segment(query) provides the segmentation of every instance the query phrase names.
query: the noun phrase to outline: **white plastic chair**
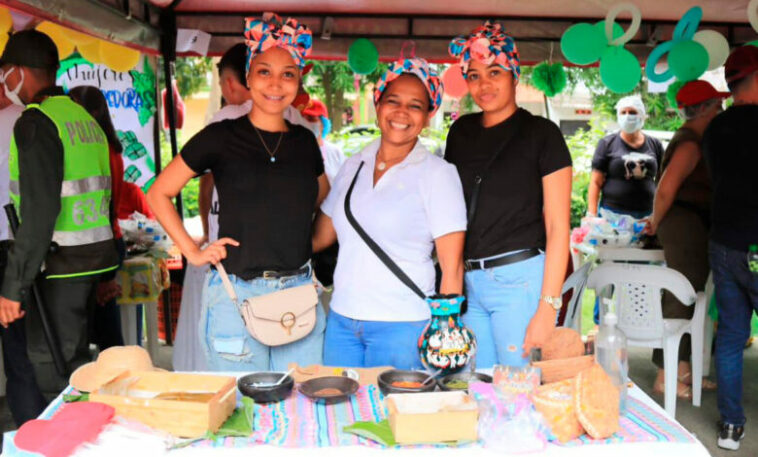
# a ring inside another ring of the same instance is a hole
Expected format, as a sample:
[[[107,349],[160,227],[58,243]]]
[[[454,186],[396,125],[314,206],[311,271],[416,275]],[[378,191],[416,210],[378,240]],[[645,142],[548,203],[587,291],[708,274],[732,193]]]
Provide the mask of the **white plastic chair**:
[[[714,333],[714,323],[708,312],[711,300],[715,293],[715,288],[713,283],[712,272],[708,277],[705,287],[706,309],[704,321],[704,334],[703,357],[703,376],[709,376],[710,372]]]
[[[569,276],[564,283],[561,294],[565,294],[572,289],[574,291],[568,304],[563,324],[563,327],[571,328],[581,333],[581,310],[582,298],[592,264],[591,262],[587,262]]]
[[[618,318],[618,327],[627,337],[629,346],[633,346],[663,349],[665,375],[664,408],[673,419],[676,409],[677,367],[679,343],[683,333],[690,333],[692,342],[692,380],[693,406],[700,406],[702,389],[704,321],[706,312],[706,295],[702,292],[696,292],[690,283],[681,273],[666,267],[650,265],[603,263],[590,273],[587,286],[598,291],[609,286],[613,287],[613,300]],[[664,319],[662,315],[662,289],[670,291],[679,301],[688,306],[695,304],[693,319]]]

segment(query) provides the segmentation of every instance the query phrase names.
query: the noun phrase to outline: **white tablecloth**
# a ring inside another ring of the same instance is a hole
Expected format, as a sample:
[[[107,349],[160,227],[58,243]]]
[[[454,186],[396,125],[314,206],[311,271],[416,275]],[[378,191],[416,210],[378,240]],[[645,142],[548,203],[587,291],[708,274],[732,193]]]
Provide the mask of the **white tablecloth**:
[[[187,448],[168,451],[157,450],[153,453],[148,454],[141,449],[138,457],[166,456],[175,457],[247,457],[254,456],[293,457],[353,457],[380,456],[384,457],[399,456],[425,457],[464,456],[484,457],[509,455],[501,452],[494,452],[478,446],[461,448],[381,449],[358,446],[324,447],[316,448],[286,448],[267,445],[258,445],[251,448]],[[546,450],[538,454],[526,454],[553,457],[658,457],[710,457],[709,452],[695,437],[692,443],[670,443],[664,442],[638,443],[596,444],[573,447],[563,447],[548,443]],[[12,443],[15,432],[4,433],[3,456],[14,457],[29,457],[37,455],[18,451]],[[662,415],[666,415],[665,411],[653,400],[635,385],[629,391],[629,395],[639,400]],[[50,417],[52,412],[63,399],[59,396],[40,417]],[[110,451],[108,457],[126,456],[134,457],[134,449],[123,448],[123,454]],[[235,373],[223,373],[229,375],[243,375]]]

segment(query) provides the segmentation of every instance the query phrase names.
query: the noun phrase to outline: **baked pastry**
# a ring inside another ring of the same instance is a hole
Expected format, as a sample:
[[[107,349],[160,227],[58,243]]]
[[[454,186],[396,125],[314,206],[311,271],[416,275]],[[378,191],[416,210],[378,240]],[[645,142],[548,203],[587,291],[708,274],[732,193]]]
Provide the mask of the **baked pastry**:
[[[596,364],[580,372],[574,380],[574,403],[578,420],[589,436],[595,439],[602,439],[610,437],[619,429],[619,413],[620,392],[611,379],[600,365]]]
[[[569,358],[582,356],[585,352],[585,347],[580,334],[576,331],[570,328],[562,327],[556,327],[553,331],[550,336],[541,349],[542,361],[547,361],[551,360]]]
[[[576,416],[574,400],[574,378],[558,382],[544,385],[536,388],[532,396],[532,400],[537,411],[541,413],[556,439],[562,443],[572,440],[583,434],[584,430]]]

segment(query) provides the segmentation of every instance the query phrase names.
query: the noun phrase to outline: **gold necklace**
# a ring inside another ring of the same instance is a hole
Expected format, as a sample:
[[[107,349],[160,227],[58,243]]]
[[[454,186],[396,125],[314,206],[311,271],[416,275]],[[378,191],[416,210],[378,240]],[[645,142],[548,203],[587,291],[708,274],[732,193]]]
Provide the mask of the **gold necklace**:
[[[251,122],[264,148],[270,157],[270,163],[274,163],[276,160],[275,156],[280,146],[283,136],[283,131],[281,132],[278,140],[273,152],[269,149],[260,132],[258,128]]]

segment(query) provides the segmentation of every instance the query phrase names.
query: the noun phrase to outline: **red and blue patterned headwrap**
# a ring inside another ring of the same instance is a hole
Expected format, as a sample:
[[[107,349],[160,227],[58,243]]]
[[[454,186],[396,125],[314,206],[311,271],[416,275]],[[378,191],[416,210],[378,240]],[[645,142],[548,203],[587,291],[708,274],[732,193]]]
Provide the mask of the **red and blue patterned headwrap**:
[[[246,73],[248,73],[253,59],[258,55],[273,47],[279,47],[289,52],[296,64],[301,70],[305,65],[305,57],[309,55],[312,45],[312,32],[304,25],[300,24],[294,18],[287,18],[284,22],[276,13],[268,12],[263,14],[262,18],[245,18],[245,42],[248,48],[246,67]]]
[[[374,103],[377,105],[382,94],[390,83],[403,74],[409,74],[417,77],[423,83],[427,90],[430,102],[430,111],[434,113],[441,104],[444,90],[442,82],[438,75],[429,65],[425,59],[416,57],[399,60],[392,63],[377,83],[374,93]]]
[[[495,63],[507,71],[511,71],[516,81],[520,75],[520,59],[516,45],[512,37],[505,33],[501,24],[487,21],[484,25],[475,28],[468,37],[461,36],[454,38],[449,45],[449,55],[458,58],[465,78],[471,58],[486,65]]]

